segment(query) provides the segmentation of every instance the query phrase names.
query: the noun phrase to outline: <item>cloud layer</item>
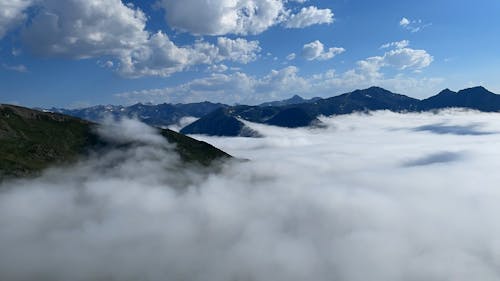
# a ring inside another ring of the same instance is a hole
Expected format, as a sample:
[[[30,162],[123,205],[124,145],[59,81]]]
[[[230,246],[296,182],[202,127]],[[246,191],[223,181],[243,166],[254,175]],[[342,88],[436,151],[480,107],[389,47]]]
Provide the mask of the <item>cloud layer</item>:
[[[328,126],[323,129],[288,129],[249,124],[263,134],[263,138],[256,139],[204,137],[210,142],[237,156],[252,160],[229,164],[218,174],[204,174],[191,169],[171,170],[178,160],[150,130],[132,122],[118,124],[128,129],[121,131],[151,136],[142,140],[149,146],[140,146],[90,159],[72,167],[51,170],[40,178],[4,183],[0,189],[0,279],[5,280],[198,280],[368,280],[498,280],[500,262],[498,237],[500,228],[497,218],[499,200],[497,164],[500,157],[497,147],[500,118],[497,114],[447,111],[440,114],[402,114],[379,112],[368,115],[349,115],[322,119]],[[467,127],[473,123],[475,131],[491,132],[487,134],[464,135],[415,129],[436,124]]]

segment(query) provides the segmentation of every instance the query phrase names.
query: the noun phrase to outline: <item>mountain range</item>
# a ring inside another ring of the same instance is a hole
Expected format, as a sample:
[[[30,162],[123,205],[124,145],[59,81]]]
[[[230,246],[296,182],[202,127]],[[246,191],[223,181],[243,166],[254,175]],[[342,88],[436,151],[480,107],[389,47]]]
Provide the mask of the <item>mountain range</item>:
[[[161,127],[178,123],[184,117],[194,117],[199,118],[219,108],[225,108],[230,106],[224,104],[207,102],[199,102],[201,103],[179,104],[169,104],[165,103],[156,105],[138,103],[131,106],[111,105],[99,105],[91,107],[76,109],[50,108],[45,111],[68,115],[95,122],[101,121],[105,116],[118,117],[137,118],[148,125]]]
[[[315,101],[281,106],[237,106],[220,109],[205,116],[183,128],[180,133],[189,134],[200,134],[224,136],[248,136],[248,130],[242,120],[284,127],[294,128],[320,124],[319,116],[328,116],[378,110],[388,110],[398,112],[408,112],[425,111],[456,107],[485,111],[500,111],[500,96],[490,92],[481,86],[462,90],[458,92],[453,92],[447,89],[434,96],[427,99],[421,100],[394,93],[379,87],[372,87],[364,90],[356,90],[352,92],[324,99],[316,99]],[[223,117],[227,120],[231,119],[233,124],[232,130],[226,130],[222,127],[217,127],[217,120]],[[251,135],[259,135],[257,131]]]
[[[471,109],[490,112],[500,111],[500,95],[495,94],[482,87],[473,87],[456,92],[446,89],[434,96],[421,100],[404,95],[394,93],[379,87],[372,87],[365,89],[359,90],[328,98],[320,98],[304,99],[299,96],[280,101],[269,102],[254,106],[244,105],[229,106],[224,104],[207,102],[186,104],[164,104],[154,105],[136,104],[128,107],[118,106],[97,106],[88,108],[71,110],[63,109],[50,109],[49,111],[62,113],[93,121],[99,120],[105,115],[135,117],[150,125],[165,127],[177,123],[183,117],[191,116],[199,119],[183,128],[180,132],[184,134],[202,134],[218,136],[238,136],[257,137],[259,133],[245,126],[244,121],[247,121],[291,128],[315,125],[321,125],[318,116],[328,116],[375,110],[389,110],[397,112],[408,112],[425,111],[456,107]]]

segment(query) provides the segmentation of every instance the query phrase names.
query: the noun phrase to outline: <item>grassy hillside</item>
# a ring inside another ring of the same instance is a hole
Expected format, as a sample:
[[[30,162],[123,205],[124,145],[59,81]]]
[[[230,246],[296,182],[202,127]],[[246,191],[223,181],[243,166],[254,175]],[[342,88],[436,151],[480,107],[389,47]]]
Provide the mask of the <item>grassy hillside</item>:
[[[96,124],[76,118],[60,114],[43,112],[17,106],[0,104],[0,178],[4,176],[21,176],[31,174],[52,165],[74,161],[89,150],[108,145],[95,134],[93,128]],[[231,157],[228,154],[204,142],[198,141],[170,130],[162,130],[161,133],[168,141],[177,145],[177,150],[183,160],[193,162],[198,162],[204,165],[209,165],[215,159]]]

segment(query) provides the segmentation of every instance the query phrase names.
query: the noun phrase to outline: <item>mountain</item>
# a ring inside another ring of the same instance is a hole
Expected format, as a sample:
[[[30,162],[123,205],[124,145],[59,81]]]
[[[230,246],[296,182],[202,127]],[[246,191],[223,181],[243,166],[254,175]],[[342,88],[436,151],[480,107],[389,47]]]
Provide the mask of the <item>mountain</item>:
[[[244,123],[238,120],[229,109],[220,108],[183,128],[180,132],[184,134],[201,134],[217,136],[242,136],[253,137],[258,136],[257,133],[246,127]]]
[[[267,107],[239,105],[233,107],[217,110],[199,119],[181,130],[182,134],[201,134],[217,136],[235,136],[256,137],[260,136],[260,134],[246,126],[240,119],[256,123],[260,123],[291,128],[302,127],[321,123],[315,116],[310,114],[304,109],[292,106],[284,107],[277,107],[271,106]]]
[[[288,99],[283,100],[279,101],[275,101],[263,103],[258,106],[264,107],[269,106],[284,106],[297,104],[314,102],[322,98],[318,97],[316,97],[309,99],[305,99],[297,95],[294,95],[294,96]]]
[[[102,120],[105,116],[120,117],[137,118],[148,125],[155,126],[167,126],[178,123],[181,118],[189,116],[199,118],[217,109],[229,107],[227,105],[218,103],[204,102],[199,103],[181,104],[169,104],[165,103],[156,105],[152,105],[139,103],[128,107],[108,105],[107,106],[101,105],[86,108],[76,109],[51,108],[47,111],[64,114],[95,122]]]
[[[0,179],[4,176],[16,176],[27,175],[37,172],[51,165],[73,162],[91,150],[112,149],[114,145],[100,138],[95,132],[94,128],[97,124],[77,118],[61,114],[39,111],[12,105],[0,104]],[[176,144],[176,150],[184,161],[197,162],[204,165],[209,165],[215,159],[232,157],[230,155],[204,142],[199,141],[170,130],[163,130],[159,129],[161,134],[167,141]]]
[[[315,123],[320,123],[320,121],[314,116],[310,114],[305,110],[301,108],[295,107],[287,108],[280,111],[270,119],[266,123],[266,124],[283,127],[294,128],[301,127],[305,127],[311,125]]]
[[[237,118],[253,122],[291,128],[302,127],[321,124],[317,117],[323,115],[327,116],[343,114],[347,114],[359,111],[381,110],[404,111],[416,110],[419,100],[402,95],[393,93],[384,89],[377,87],[372,87],[367,89],[355,91],[341,95],[325,99],[317,99],[313,102],[308,102],[284,106],[245,106],[241,105],[223,109],[225,120],[233,118],[233,123],[239,122],[238,127],[236,125],[229,130],[224,129],[219,118],[222,118],[221,113],[206,115],[190,125],[184,128],[181,132],[187,134],[201,134],[223,136],[241,136],[243,131],[243,123],[237,120]]]
[[[371,87],[366,89],[358,90],[328,98],[315,98],[307,100],[299,96],[280,101],[266,103],[256,106],[241,105],[231,106],[206,102],[191,104],[172,104],[149,105],[138,104],[128,107],[99,106],[93,108],[83,109],[76,113],[69,114],[92,120],[98,120],[95,116],[102,116],[102,112],[106,112],[114,116],[136,116],[148,124],[162,126],[178,122],[181,117],[192,116],[200,118],[180,131],[185,134],[202,134],[218,136],[259,136],[259,133],[252,130],[246,126],[242,120],[270,125],[293,128],[320,124],[319,116],[328,116],[378,110],[388,110],[398,112],[425,111],[453,107],[459,107],[491,112],[500,111],[500,96],[493,93],[482,87],[477,87],[466,89],[456,92],[446,89],[434,96],[421,100],[394,93],[379,87]]]
[[[363,90],[356,90],[352,92],[324,99],[319,100],[313,103],[309,103],[298,105],[310,114],[314,116],[324,115],[327,116],[345,114],[361,111],[383,110],[400,111],[407,111],[416,110],[419,100],[404,95],[396,94],[379,87],[371,87]]]
[[[488,112],[500,111],[500,95],[497,95],[489,91],[483,87],[474,87],[454,92],[448,89],[443,90],[438,94],[429,98],[422,100],[419,105],[419,109],[423,111],[453,107],[468,108]]]

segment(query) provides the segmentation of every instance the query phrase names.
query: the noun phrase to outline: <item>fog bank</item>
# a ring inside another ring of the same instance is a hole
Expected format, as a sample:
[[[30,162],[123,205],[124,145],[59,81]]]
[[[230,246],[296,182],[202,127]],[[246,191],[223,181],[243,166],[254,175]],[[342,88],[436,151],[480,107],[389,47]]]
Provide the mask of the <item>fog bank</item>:
[[[366,115],[355,114],[321,119],[328,127],[320,129],[290,129],[247,123],[265,137],[256,139],[204,137],[196,136],[235,156],[252,161],[227,163],[219,175],[193,168],[179,170],[179,158],[173,153],[170,145],[158,138],[155,131],[133,121],[108,124],[100,132],[110,138],[139,140],[140,145],[92,157],[72,167],[52,169],[36,179],[7,182],[0,187],[0,280],[201,280],[205,281],[264,280],[286,281],[299,280],[500,280],[500,222],[496,216],[500,211],[500,172],[500,114],[450,110],[435,114],[400,114],[382,111]]]

